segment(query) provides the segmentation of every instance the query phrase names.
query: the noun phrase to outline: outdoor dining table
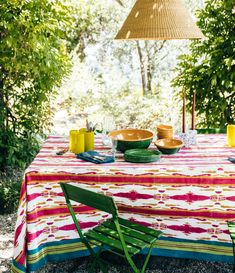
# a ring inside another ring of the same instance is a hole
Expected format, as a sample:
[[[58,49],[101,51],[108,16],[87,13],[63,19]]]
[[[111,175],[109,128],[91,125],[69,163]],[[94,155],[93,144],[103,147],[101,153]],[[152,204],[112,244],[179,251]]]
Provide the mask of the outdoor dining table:
[[[160,161],[149,163],[131,163],[125,161],[122,153],[116,153],[116,162],[104,164],[96,164],[76,158],[75,154],[68,152],[62,155],[56,155],[57,151],[68,147],[68,138],[63,136],[51,136],[46,140],[37,156],[25,172],[24,179],[22,186],[16,224],[12,272],[30,272],[38,269],[48,262],[60,261],[88,255],[85,246],[81,243],[66,204],[59,182],[69,183],[107,195],[112,196],[117,204],[121,217],[162,231],[164,235],[158,240],[157,246],[153,251],[153,255],[213,260],[217,261],[232,262],[232,246],[226,222],[230,220],[235,220],[235,164],[231,163],[227,158],[235,155],[235,148],[227,147],[225,134],[209,134],[207,135],[197,135],[197,143],[187,148],[182,148],[178,153],[171,155],[162,155]],[[92,208],[77,203],[74,211],[79,214],[81,226],[85,231],[109,216],[103,212],[97,212]],[[97,136],[95,140],[95,150],[105,154],[111,150],[102,144],[101,137]],[[157,149],[152,142],[150,149]]]

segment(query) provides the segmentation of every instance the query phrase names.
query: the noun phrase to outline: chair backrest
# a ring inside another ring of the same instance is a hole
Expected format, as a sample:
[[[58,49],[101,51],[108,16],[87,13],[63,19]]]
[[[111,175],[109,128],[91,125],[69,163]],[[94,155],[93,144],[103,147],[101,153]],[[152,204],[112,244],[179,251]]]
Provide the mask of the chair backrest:
[[[118,213],[117,208],[114,201],[112,197],[111,197],[88,190],[69,184],[64,183],[60,183],[60,184],[65,196],[67,204],[70,203],[69,200],[72,200],[94,208],[99,210],[102,211],[112,214],[113,217],[117,217]]]
[[[226,128],[199,128],[198,130],[197,128],[197,133],[202,134],[221,134],[226,133]]]

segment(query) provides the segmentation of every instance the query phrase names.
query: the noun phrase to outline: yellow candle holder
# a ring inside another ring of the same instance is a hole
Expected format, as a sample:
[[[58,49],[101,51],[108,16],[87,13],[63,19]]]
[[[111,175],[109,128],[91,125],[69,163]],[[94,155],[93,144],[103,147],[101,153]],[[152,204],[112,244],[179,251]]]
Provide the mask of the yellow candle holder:
[[[94,150],[94,131],[90,131],[92,132],[86,132],[84,133],[85,141],[85,151],[89,151]]]
[[[80,153],[84,152],[85,148],[85,144],[84,135],[83,133],[79,132],[79,130],[71,130],[70,133],[70,142],[69,147],[70,151],[77,154]]]
[[[227,142],[228,146],[233,147],[235,147],[235,125],[227,125]]]

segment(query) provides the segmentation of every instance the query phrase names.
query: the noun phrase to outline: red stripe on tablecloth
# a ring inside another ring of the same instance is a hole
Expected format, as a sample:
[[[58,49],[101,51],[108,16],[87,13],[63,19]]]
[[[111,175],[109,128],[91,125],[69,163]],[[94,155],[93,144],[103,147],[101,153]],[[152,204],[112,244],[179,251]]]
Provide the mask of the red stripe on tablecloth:
[[[41,234],[49,232],[50,227],[48,225],[48,231],[44,229],[38,231],[33,233],[32,232],[28,232],[27,236],[27,240],[29,244],[31,242],[40,236]],[[72,231],[76,230],[75,224],[70,224],[59,227],[52,227],[52,232],[53,230],[56,231],[60,230],[67,231]],[[81,229],[91,228],[97,225],[99,223],[95,222],[79,222]]]
[[[37,218],[50,216],[55,215],[70,215],[68,208],[62,205],[60,207],[54,208],[49,209],[51,208],[46,209],[42,208],[43,209],[38,208],[37,207],[35,211],[28,212],[27,216],[27,220],[30,221],[36,220]],[[74,212],[79,213],[84,213],[84,212],[88,213],[92,213],[96,211],[96,210],[87,206],[80,206],[78,207],[74,207]]]
[[[203,233],[207,232],[207,229],[202,228],[198,227],[194,227],[188,224],[183,224],[185,225],[168,225],[167,228],[172,230],[179,231],[183,232],[187,234],[194,233]]]
[[[41,193],[37,193],[29,194],[27,196],[27,200],[28,202],[33,200],[37,198],[38,197],[43,196],[44,194],[42,191]],[[63,192],[58,193],[54,192],[50,192],[50,196],[48,193],[48,197],[57,196],[64,196]]]
[[[190,202],[190,203],[196,201],[203,201],[207,200],[211,198],[210,196],[207,196],[195,194],[191,192],[190,193],[179,195],[180,194],[176,195],[169,196],[169,198],[175,200],[179,200],[183,201]]]
[[[136,175],[131,176],[123,174],[119,172],[112,176],[108,175],[99,175],[90,173],[82,175],[81,174],[61,173],[45,174],[41,174],[35,173],[27,173],[26,175],[27,183],[35,183],[39,181],[43,181],[50,182],[54,181],[57,182],[59,181],[64,182],[68,181],[75,182],[89,182],[89,184],[96,183],[101,183],[134,184],[144,183],[151,184],[171,184],[176,186],[180,184],[193,184],[193,183],[201,185],[221,184],[233,184],[235,189],[234,180],[235,174],[231,174],[230,176],[226,177],[214,177],[209,174],[203,175],[186,176],[175,173],[171,173],[169,177],[165,176],[153,175],[146,174]]]
[[[148,214],[152,216],[155,215],[163,216],[190,217],[206,218],[215,219],[221,219],[225,220],[234,219],[235,217],[235,211],[228,210],[225,214],[225,211],[221,212],[217,211],[211,211],[206,208],[202,210],[184,210],[176,208],[171,208],[171,210],[167,210],[161,209],[162,210],[155,209],[148,207],[131,207],[123,205],[118,205],[119,211],[122,212],[126,212],[130,213],[131,212],[135,213],[144,214],[144,215]]]
[[[15,231],[14,244],[14,246],[16,246],[18,239],[19,235],[21,234],[22,230],[23,229],[25,224],[25,220],[24,220],[19,224],[21,225],[18,225]]]
[[[133,191],[129,192],[122,192],[113,194],[112,196],[127,198],[134,201],[134,200],[143,199],[149,199],[154,198],[154,195],[147,194],[143,194],[136,192]]]
[[[230,210],[221,212],[216,210],[210,211],[209,209],[205,208],[197,210],[185,210],[173,207],[168,210],[166,209],[159,209],[151,208],[147,206],[137,207],[127,206],[122,204],[118,204],[119,213],[120,212],[135,213],[154,216],[154,215],[158,216],[179,217],[192,217],[212,219],[220,219],[227,220],[235,218],[235,211]],[[27,218],[29,222],[37,220],[42,217],[50,216],[69,215],[69,212],[67,208],[59,208],[55,209],[38,209],[33,213],[28,214]],[[73,211],[78,212],[94,213],[95,210],[86,206],[83,210],[75,207]],[[82,224],[82,228],[87,228],[93,226],[94,222],[87,222]],[[41,234],[35,234],[36,237]],[[29,237],[32,239],[34,238]]]

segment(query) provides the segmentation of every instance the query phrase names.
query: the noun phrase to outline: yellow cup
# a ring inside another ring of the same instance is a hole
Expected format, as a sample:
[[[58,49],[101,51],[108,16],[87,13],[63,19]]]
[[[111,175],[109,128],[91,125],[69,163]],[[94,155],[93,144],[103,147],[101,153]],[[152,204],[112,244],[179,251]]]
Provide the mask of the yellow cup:
[[[85,142],[85,151],[89,151],[94,150],[94,131],[90,131],[92,132],[84,132]]]
[[[86,128],[82,128],[78,130],[80,131],[78,132],[82,133],[85,133],[86,132]]]
[[[70,151],[77,154],[80,153],[84,152],[85,148],[84,134],[79,132],[79,130],[71,130],[70,133],[70,142],[69,147]]]
[[[228,146],[233,147],[235,147],[235,125],[227,125],[227,142]]]

